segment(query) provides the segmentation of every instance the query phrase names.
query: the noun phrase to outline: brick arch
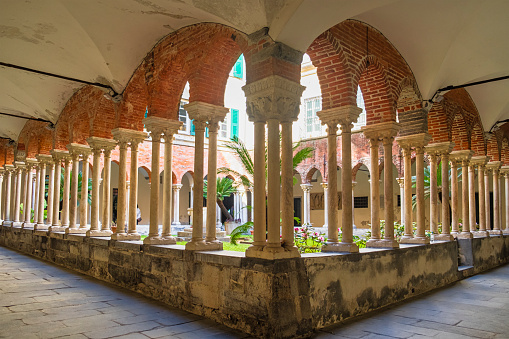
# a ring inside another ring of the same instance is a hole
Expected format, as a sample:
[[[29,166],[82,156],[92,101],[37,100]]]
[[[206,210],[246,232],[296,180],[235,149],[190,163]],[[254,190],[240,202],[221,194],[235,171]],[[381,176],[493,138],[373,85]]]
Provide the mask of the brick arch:
[[[69,144],[69,115],[62,112],[60,115],[53,132],[53,149],[66,150],[66,145]]]
[[[475,156],[481,156],[486,155],[486,145],[483,131],[482,130],[482,126],[479,124],[475,124],[472,129],[471,134],[471,147],[470,149],[475,152]],[[498,151],[498,146],[497,148],[497,153]]]
[[[504,137],[502,141],[501,154],[501,161],[502,161],[504,165],[509,165],[509,139],[508,141],[507,137]]]
[[[139,166],[138,169],[139,170],[140,168],[144,170],[145,170],[148,175],[149,179],[149,183],[151,183],[152,179],[152,173],[150,169],[146,166]]]
[[[469,149],[469,132],[462,114],[456,114],[453,121],[451,131],[451,141],[455,143],[454,150],[465,150]]]
[[[341,45],[334,35],[328,30],[317,37],[309,47],[306,52],[309,56],[313,64],[317,69],[317,74],[321,88],[322,102],[322,107],[324,110],[339,106],[356,104],[356,89],[352,82],[352,78],[347,75],[353,73],[349,65],[347,54],[344,53]]]
[[[432,107],[428,114],[428,133],[431,135],[432,139],[429,143],[444,142],[451,141],[451,131],[449,119],[445,109],[443,105],[439,103],[435,103]]]
[[[492,133],[487,141],[487,155],[490,156],[490,160],[493,161],[501,161],[501,156],[500,158],[501,153],[499,150],[499,144],[498,144],[496,135],[493,132],[493,135]]]
[[[369,164],[366,164],[364,160],[362,159],[360,159],[355,165],[352,170],[352,180],[355,181],[356,181],[356,176],[360,168],[364,165],[368,170],[368,172],[370,171]]]
[[[321,175],[322,174],[320,170],[320,169],[315,166],[314,166],[310,168],[305,175],[301,175],[301,177],[306,181],[304,182],[303,180],[303,183],[310,183],[314,174],[318,171]],[[323,176],[322,177],[323,179]]]
[[[177,177],[174,171],[172,171],[172,184],[177,184]]]
[[[410,111],[422,108],[422,96],[419,89],[415,78],[407,76],[401,80],[395,89],[394,95],[398,111],[403,112]]]
[[[353,82],[355,87],[358,83],[363,95],[366,111],[366,123],[367,125],[396,120],[395,109],[390,91],[389,82],[387,78],[386,69],[375,56],[370,55],[361,60],[357,67]]]

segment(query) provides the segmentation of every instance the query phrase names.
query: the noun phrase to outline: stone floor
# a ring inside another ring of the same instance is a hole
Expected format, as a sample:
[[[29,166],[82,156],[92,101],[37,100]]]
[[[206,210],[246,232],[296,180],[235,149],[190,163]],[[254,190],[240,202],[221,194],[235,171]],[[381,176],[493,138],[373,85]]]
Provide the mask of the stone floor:
[[[240,338],[248,336],[211,321],[153,301],[131,292],[18,253],[0,246],[0,338],[145,338]],[[466,279],[451,286],[351,322],[321,330],[313,338],[448,338],[509,338],[509,264],[494,270]]]

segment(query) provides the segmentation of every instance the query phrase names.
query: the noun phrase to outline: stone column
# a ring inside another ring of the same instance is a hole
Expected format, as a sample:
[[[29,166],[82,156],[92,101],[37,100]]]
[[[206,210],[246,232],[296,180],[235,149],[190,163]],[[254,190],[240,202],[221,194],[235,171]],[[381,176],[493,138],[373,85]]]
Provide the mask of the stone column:
[[[377,125],[363,126],[362,130],[365,136],[369,140],[370,148],[370,193],[371,197],[370,201],[371,223],[371,237],[367,242],[366,247],[381,247],[384,245],[381,239],[380,216],[380,208],[379,161],[379,153],[380,137],[379,129],[372,127]]]
[[[87,236],[96,236],[99,232],[99,191],[100,185],[99,181],[100,171],[100,159],[102,150],[101,150],[100,146],[96,145],[89,140],[87,140],[92,148],[93,159],[92,178],[92,193],[90,229],[86,233]]]
[[[288,115],[286,118],[281,119],[281,204],[282,230],[282,244],[287,254],[292,255],[296,257],[300,256],[298,249],[294,243],[294,214],[293,191],[293,159],[292,136],[292,123],[297,119]],[[312,226],[310,219],[310,209],[308,207],[307,221],[307,225]],[[307,193],[308,197],[308,206],[310,207],[310,195],[309,191],[311,188],[310,186]],[[240,195],[239,197],[242,204],[242,197]]]
[[[27,188],[29,185],[27,182],[27,177],[28,179],[27,171],[30,170],[25,158],[24,163],[25,161],[25,166],[22,170],[22,185],[21,204],[23,204],[23,212],[20,216],[21,229],[22,227],[23,229],[25,218],[26,213],[27,215],[27,208],[26,210],[27,205],[26,201],[27,197]]]
[[[27,158],[26,161],[27,166],[26,181],[26,197],[23,210],[24,210],[24,221],[23,228],[30,228],[34,226],[31,222],[31,216],[32,194],[32,185],[33,179],[32,172],[33,166],[37,163],[36,159]]]
[[[490,211],[491,202],[490,201],[490,188],[489,179],[491,174],[491,170],[490,168],[486,166],[485,169],[484,177],[485,185],[485,205],[486,225],[486,229],[488,233],[488,234],[492,227]]]
[[[21,227],[20,216],[21,191],[22,177],[22,171],[25,166],[24,162],[20,162],[16,161],[15,163],[16,169],[16,179],[14,207],[14,218],[13,222],[12,227]]]
[[[122,240],[126,237],[125,229],[126,223],[127,183],[126,179],[127,171],[127,146],[128,142],[119,136],[118,144],[119,148],[119,172],[118,185],[117,208],[117,226],[116,233],[112,234],[111,237],[112,240]]]
[[[66,234],[71,234],[81,232],[78,228],[76,219],[77,217],[78,190],[79,160],[80,155],[78,151],[74,150],[72,146],[68,145],[67,147],[70,152],[71,156],[72,165],[70,197],[69,208],[69,216],[70,220],[69,223],[69,227],[65,230]]]
[[[471,234],[477,231],[476,222],[476,218],[475,211],[476,213],[475,204],[475,172],[477,167],[475,163],[470,162],[468,167],[469,185],[468,189],[469,195],[469,222]]]
[[[54,188],[55,164],[52,156],[51,158],[47,164],[47,169],[49,177],[48,187],[47,206],[47,211],[46,226],[49,228],[52,224],[53,217],[54,195]]]
[[[53,217],[51,228],[50,226],[49,231],[54,232],[65,232],[64,224],[59,222],[59,220],[63,220],[63,209],[62,214],[59,219],[60,203],[61,183],[62,161],[65,158],[69,155],[68,151],[56,150],[52,150],[51,153],[55,162],[54,190],[53,191],[54,195],[53,202],[53,212],[52,219]],[[64,191],[63,198],[65,203],[65,189]]]
[[[472,226],[472,232],[475,237],[483,237],[490,236],[486,230],[486,219],[485,198],[484,193],[485,195],[484,178],[485,166],[489,159],[487,156],[476,156],[471,158],[470,163],[472,167],[478,167],[478,185],[479,207],[479,232],[475,228],[475,194],[474,189],[475,173],[472,173],[472,175],[469,179],[469,181],[471,188],[469,189],[470,197],[473,201],[469,206],[471,216],[470,223]],[[470,174],[470,168],[469,170],[469,176]],[[472,224],[472,219],[474,223]]]
[[[396,179],[399,185],[400,189],[400,217],[401,221],[400,224],[403,225],[405,224],[404,213],[404,177],[400,177]]]
[[[502,166],[501,168],[501,172],[503,175],[505,179],[505,219],[506,217],[505,227],[503,231],[504,236],[505,235],[509,235],[509,166]]]
[[[88,229],[88,206],[89,184],[89,162],[90,150],[85,151],[81,151],[82,159],[82,185],[81,189],[80,210],[79,209],[80,215],[80,223],[79,228],[85,231],[85,234]]]
[[[10,226],[12,225],[11,214],[11,199],[12,193],[11,195],[12,187],[12,175],[14,167],[13,165],[8,164],[4,165],[4,166],[6,178],[5,191],[5,217],[3,223],[4,226]]]
[[[111,153],[113,149],[115,149],[117,144],[116,141],[109,139],[104,139],[101,141],[103,152],[104,157],[103,182],[103,189],[102,196],[103,202],[102,219],[101,230],[102,234],[107,234],[109,237],[112,233],[111,229],[112,215],[111,210],[112,206],[111,197]]]
[[[246,190],[244,186],[242,186],[242,182],[239,187],[240,198],[241,204],[241,223],[244,223],[248,221],[248,216],[247,199]],[[293,199],[293,191],[292,193],[292,201]],[[292,179],[292,185],[293,183],[293,177]],[[293,217],[292,220],[293,222]]]
[[[291,123],[297,120],[301,94],[305,88],[298,83],[276,75],[272,75],[248,84],[242,88],[246,94],[247,112],[250,120],[255,122],[255,134],[254,205],[262,210],[267,206],[267,243],[261,252],[260,248],[265,244],[264,233],[265,227],[264,222],[259,222],[255,217],[254,243],[252,248],[246,252],[246,256],[253,256],[268,259],[275,259],[297,257],[301,256],[293,244],[293,231],[293,195],[291,200],[289,180],[293,180],[293,168],[288,164],[293,154],[289,146],[291,138]],[[265,156],[264,133],[259,129],[264,127],[264,121],[268,124],[267,155],[267,182],[259,180],[265,177],[259,172],[265,172],[265,165],[261,158]],[[281,156],[282,166],[280,180],[280,150],[279,127],[280,122],[282,126],[282,152]],[[282,244],[280,236],[280,214],[283,221]],[[265,204],[264,187],[267,183],[267,204]],[[253,215],[264,217],[258,209]]]
[[[430,214],[431,227],[431,231],[433,231],[435,240],[446,241],[451,241],[453,238],[450,233],[449,212],[449,174],[448,169],[449,155],[455,144],[451,142],[432,143],[424,148],[429,155],[431,162],[430,175],[431,191],[431,205],[433,209]],[[439,213],[438,204],[437,173],[437,160],[440,155],[442,167],[441,173],[442,181],[441,185],[442,193],[442,233],[438,234],[438,217]]]
[[[353,229],[356,229],[355,220],[355,205],[354,201],[355,195],[355,188],[357,184],[357,182],[353,181],[352,184],[352,221]]]
[[[310,191],[312,187],[312,185],[308,183],[306,183],[300,185],[303,191],[303,206],[304,204],[303,213],[303,220],[302,225],[305,226],[311,226],[309,221],[310,219],[309,214],[310,216]]]
[[[38,224],[39,214],[38,210],[39,211],[40,181],[40,175],[42,164],[38,161],[35,168],[36,170],[34,181],[34,193],[33,204],[34,214],[33,218],[34,220],[34,227]]]
[[[351,253],[358,252],[358,246],[353,242],[352,205],[352,188],[351,143],[351,129],[354,123],[357,119],[362,109],[355,106],[344,106],[318,112],[316,112],[321,121],[329,126],[336,126],[336,123],[341,125],[342,159],[343,168],[342,175],[342,238],[341,243],[336,243],[337,235],[337,224],[333,225],[329,224],[329,230],[333,237],[322,248],[322,252],[349,252]],[[333,166],[334,172],[332,175],[329,171],[329,179],[330,189],[337,186],[331,181],[331,177],[336,177],[336,172],[335,159],[329,159],[329,166]],[[335,136],[330,133],[328,147],[336,147]],[[329,208],[334,210],[337,214],[337,206],[333,206],[329,205]],[[328,156],[335,156],[336,150],[334,149],[333,153]],[[332,222],[332,219],[329,215],[329,221]],[[336,230],[331,232],[333,226]],[[337,195],[331,191],[331,195]]]
[[[467,151],[468,156],[466,156],[461,159],[462,169],[461,173],[462,185],[462,218],[463,224],[461,233],[456,237],[460,238],[464,238],[471,239],[473,236],[470,230],[469,209],[468,178],[468,167],[471,157],[473,153],[472,151]]]
[[[458,173],[457,175],[458,161],[454,158],[452,152],[450,161],[451,165],[451,234],[454,238],[459,233],[458,212]]]
[[[400,126],[394,122],[390,122],[386,127],[382,129],[381,134],[384,150],[384,196],[385,224],[384,247],[394,248],[398,248],[399,244],[394,236],[394,204],[393,181],[393,172],[392,149],[394,138],[397,134],[400,128]]]
[[[61,221],[62,227],[68,228],[70,223],[69,213],[70,211],[70,196],[71,162],[71,157],[68,155],[63,158],[65,167],[64,176],[63,199],[62,210]]]
[[[326,228],[328,228],[328,215],[329,217],[328,208],[328,183],[326,182],[322,182],[321,185],[323,187],[324,191],[324,200],[323,198],[324,206],[324,223],[323,227]]]
[[[5,174],[5,170],[2,168],[0,168],[0,224],[2,224],[4,219],[4,204],[5,198],[4,200],[5,194],[5,187],[3,179]]]
[[[181,225],[180,221],[179,220],[179,203],[180,189],[181,189],[183,185],[181,184],[173,184],[172,187],[174,194],[174,209],[173,214],[174,212],[173,219],[174,219],[173,224],[177,226]]]
[[[39,191],[38,206],[38,223],[34,226],[34,230],[41,230],[45,231],[48,230],[49,226],[47,222],[45,222],[44,213],[45,192],[46,186],[46,169],[50,167],[53,162],[52,156],[48,155],[41,155],[36,156],[41,165],[39,186],[38,193]],[[47,205],[47,209],[49,210],[49,205]]]
[[[421,133],[412,135],[397,137],[396,139],[401,148],[403,149],[405,170],[404,180],[405,184],[405,234],[401,239],[400,243],[406,243],[429,244],[429,240],[425,234],[425,213],[424,190],[424,148],[432,137],[426,133]],[[411,148],[415,147],[416,157],[416,183],[417,211],[416,215],[417,227],[417,231],[415,237],[413,235],[413,229],[411,212],[412,208],[411,171]]]
[[[498,236],[502,234],[500,223],[500,201],[499,178],[499,171],[502,163],[499,161],[492,161],[487,164],[487,166],[493,174],[493,208],[494,212],[493,217],[493,230],[489,231],[490,236]]]
[[[171,236],[171,215],[173,207],[172,196],[172,185],[173,181],[172,170],[172,153],[174,135],[177,134],[182,125],[181,121],[168,120],[166,123],[166,127],[164,133],[165,148],[164,159],[164,170],[163,185],[164,189],[163,194],[163,214],[162,237],[165,240],[167,244],[172,244],[176,243],[176,239]],[[178,222],[179,211],[174,209],[173,214],[177,216],[176,221]],[[177,206],[178,208],[178,201]]]

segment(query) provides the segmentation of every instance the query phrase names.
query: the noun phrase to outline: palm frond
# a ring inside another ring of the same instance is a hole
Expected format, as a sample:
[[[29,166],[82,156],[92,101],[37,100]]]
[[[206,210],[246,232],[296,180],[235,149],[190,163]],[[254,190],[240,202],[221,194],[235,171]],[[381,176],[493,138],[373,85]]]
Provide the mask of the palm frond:
[[[243,234],[248,232],[253,226],[253,222],[249,221],[237,227],[231,232],[230,237],[230,243],[234,245],[236,245],[238,240],[242,235]]]
[[[301,149],[293,156],[293,168],[295,169],[300,163],[306,159],[311,157],[313,153],[314,149],[310,147],[305,147]]]
[[[226,147],[231,150],[238,155],[241,162],[247,173],[253,176],[254,172],[254,166],[253,161],[245,144],[235,135],[231,140],[225,144],[225,148]]]

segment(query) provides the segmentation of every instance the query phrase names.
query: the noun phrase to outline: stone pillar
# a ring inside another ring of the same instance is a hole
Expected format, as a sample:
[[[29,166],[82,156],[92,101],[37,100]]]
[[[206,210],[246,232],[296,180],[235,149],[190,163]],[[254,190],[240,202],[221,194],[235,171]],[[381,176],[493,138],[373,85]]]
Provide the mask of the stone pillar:
[[[470,197],[472,201],[469,206],[471,218],[470,219],[470,224],[472,228],[472,232],[475,237],[483,237],[490,236],[486,230],[486,221],[485,196],[484,178],[485,166],[489,159],[489,157],[485,156],[476,156],[471,158],[470,163],[472,168],[477,167],[478,169],[478,185],[479,207],[479,232],[475,228],[475,195],[474,188],[475,176],[475,172],[469,177],[469,181],[471,188],[469,189]],[[470,174],[470,168],[469,170],[469,176]]]
[[[32,193],[32,185],[33,179],[32,172],[33,166],[37,163],[36,159],[27,158],[26,161],[27,166],[26,181],[26,197],[24,205],[24,221],[23,228],[30,228],[34,226],[31,220]]]
[[[71,163],[71,159],[69,155],[68,155],[63,158],[65,167],[64,176],[63,199],[62,210],[61,221],[62,227],[69,227],[70,221],[69,215],[70,209],[70,195]]]
[[[430,231],[435,235],[439,234],[438,229],[438,197],[437,174],[437,163],[438,159],[436,153],[429,153],[430,169]]]
[[[12,187],[12,175],[14,166],[9,164],[4,165],[4,166],[6,178],[5,191],[5,217],[3,223],[4,226],[11,226],[12,224],[11,213],[11,199],[12,193],[11,195]]]
[[[46,226],[49,228],[52,224],[53,216],[54,198],[54,194],[55,168],[55,163],[53,159],[53,157],[51,157],[47,164],[47,169],[49,177],[48,187],[47,204],[47,211]]]
[[[246,190],[244,186],[242,186],[242,182],[239,187],[240,198],[241,206],[240,204],[241,210],[240,208],[241,214],[241,223],[246,223],[248,220],[248,216],[247,199]],[[292,201],[293,199],[293,191],[292,193]],[[293,183],[293,177],[292,179],[292,185]],[[219,212],[220,214],[220,209]],[[293,222],[293,217],[292,220]]]
[[[502,232],[500,222],[500,201],[499,178],[499,171],[502,163],[499,161],[492,161],[487,164],[487,168],[489,168],[493,174],[493,211],[494,209],[493,218],[493,230],[489,230],[490,236],[498,236],[502,235]]]
[[[40,173],[42,164],[38,161],[35,168],[36,170],[34,181],[34,190],[33,188],[34,194],[33,202],[34,216],[33,215],[34,223],[34,227],[38,224],[39,214],[38,212],[39,208],[39,200],[40,192],[39,194],[40,188]]]
[[[451,165],[451,234],[454,238],[459,233],[458,212],[458,173],[457,175],[458,161],[451,157],[450,161]],[[451,155],[452,157],[452,152]]]
[[[404,209],[404,177],[400,177],[396,179],[399,185],[400,189],[400,217],[401,221],[400,224],[403,225],[405,224],[405,221],[404,216],[405,218]]]
[[[84,234],[87,232],[86,223],[86,215],[88,188],[88,168],[87,171],[86,181],[83,174],[84,170],[82,172],[82,190],[81,194],[82,198],[80,202],[80,223],[82,223],[83,216],[85,215],[85,225],[78,227],[77,221],[78,211],[78,192],[79,166],[80,156],[86,154],[87,158],[90,151],[90,147],[80,144],[72,143],[66,146],[70,153],[72,161],[71,193],[69,211],[70,219],[69,228],[65,229],[66,234]],[[85,169],[85,163],[83,163],[83,169]]]
[[[109,139],[105,139],[101,141],[102,145],[104,158],[103,181],[103,190],[102,194],[103,204],[102,218],[101,231],[104,234],[111,235],[112,233],[111,229],[112,215],[111,211],[112,207],[111,196],[111,154],[112,150],[116,148],[117,143],[113,140]]]
[[[457,178],[457,174],[454,168],[454,162],[462,165],[461,177],[462,185],[462,228],[461,233],[456,235],[456,227],[459,233],[459,221],[457,226],[455,225],[454,214],[455,213],[454,208],[455,199],[458,200],[459,196],[455,194],[454,190],[458,191],[458,188],[453,186],[453,230],[452,232],[453,236],[460,238],[465,238],[469,239],[473,237],[469,227],[469,206],[468,183],[468,165],[474,151],[466,150],[460,151],[453,151],[450,156],[453,169],[451,176],[455,179]]]
[[[27,189],[29,185],[30,184],[26,182],[28,177],[27,172],[30,170],[25,158],[24,163],[25,161],[25,166],[22,170],[22,195],[21,204],[23,204],[23,212],[20,216],[21,227],[23,228],[25,219],[26,217],[27,211],[26,206],[27,208],[26,198],[27,200]]]
[[[118,185],[117,208],[117,226],[116,233],[112,234],[111,237],[112,240],[122,240],[126,237],[125,229],[126,223],[127,183],[126,179],[127,171],[127,146],[128,142],[121,137],[118,143],[119,149],[119,174]]]
[[[79,228],[85,231],[85,234],[88,229],[88,206],[89,184],[89,164],[88,160],[90,155],[90,150],[85,151],[87,152],[81,151],[82,159],[82,183],[80,204],[80,208],[79,213],[80,211],[80,223]]]
[[[4,220],[4,212],[5,208],[4,207],[5,187],[3,179],[5,174],[5,170],[2,168],[0,168],[0,224],[2,224]]]
[[[394,122],[390,122],[389,124],[383,123],[385,128],[382,128],[381,134],[384,150],[384,192],[385,200],[384,198],[385,221],[384,247],[394,248],[398,248],[399,244],[395,238],[394,233],[394,204],[393,181],[393,172],[392,149],[394,138],[397,134],[400,128],[400,126]]]
[[[405,189],[405,234],[401,239],[400,243],[407,243],[428,244],[430,240],[425,236],[425,213],[424,190],[424,148],[428,143],[431,138],[430,134],[424,133],[398,137],[396,139],[398,143],[403,150],[404,157],[405,173],[404,177]],[[417,231],[415,237],[413,235],[413,229],[411,212],[412,212],[411,168],[411,148],[415,147],[416,157],[416,189],[417,211],[416,215],[417,227]]]
[[[379,172],[379,151],[380,137],[379,129],[372,127],[377,125],[363,126],[362,130],[365,136],[369,140],[370,148],[370,193],[371,197],[370,201],[371,223],[371,237],[367,242],[366,247],[381,247],[384,245],[381,239],[380,216],[380,197]]]
[[[13,222],[12,227],[21,227],[20,216],[21,191],[22,177],[22,171],[25,166],[24,162],[20,162],[16,161],[15,163],[16,169],[16,182],[15,191],[16,189],[14,204],[14,218]]]
[[[505,227],[503,231],[504,236],[505,235],[509,235],[509,166],[502,166],[501,168],[501,172],[503,175],[505,179],[505,222]]]
[[[43,154],[36,156],[40,164],[40,176],[38,194],[39,194],[38,203],[38,215],[37,219],[38,221],[36,225],[34,225],[34,230],[41,230],[46,231],[50,226],[48,222],[45,222],[44,213],[45,192],[46,186],[46,168],[49,172],[53,163],[53,159],[51,155],[44,155]],[[50,210],[50,205],[47,205],[47,209]]]
[[[354,201],[355,195],[355,189],[357,182],[353,181],[352,184],[352,221],[353,229],[356,229],[355,220],[355,205]]]
[[[326,228],[328,228],[328,214],[329,216],[328,209],[328,183],[326,182],[322,182],[321,185],[323,188],[324,192],[324,196],[323,200],[324,204],[324,223],[323,227]]]
[[[305,226],[311,226],[310,223],[310,191],[312,187],[312,185],[308,183],[306,183],[300,185],[303,191],[303,206],[304,204],[303,213],[303,220],[302,225]]]
[[[180,221],[179,220],[179,205],[180,189],[181,189],[183,185],[181,184],[173,184],[172,187],[174,194],[174,209],[173,214],[174,212],[173,219],[174,219],[173,224],[177,226],[181,225]]]
[[[55,162],[55,166],[54,187],[53,192],[54,196],[53,200],[52,223],[51,227],[49,227],[49,232],[65,232],[65,224],[59,222],[59,220],[63,220],[63,210],[60,218],[59,219],[60,203],[61,183],[62,161],[63,159],[67,158],[69,154],[68,151],[58,150],[52,150],[51,153]],[[66,199],[65,189],[64,192],[63,197],[64,203]]]
[[[485,169],[484,177],[485,187],[485,205],[486,225],[486,229],[489,235],[489,232],[492,228],[491,218],[490,211],[491,202],[490,201],[490,187],[489,180],[491,173],[491,172],[490,168],[486,166]]]
[[[431,229],[434,233],[434,239],[442,241],[451,241],[453,238],[450,233],[449,210],[449,170],[448,172],[449,155],[455,144],[451,142],[441,142],[439,143],[434,143],[426,146],[425,149],[430,156],[431,163],[430,176],[431,187],[435,193],[431,193],[432,197],[431,198],[436,200],[435,203],[430,203],[434,208],[431,214]],[[442,181],[441,185],[442,195],[442,233],[438,235],[438,216],[439,212],[438,205],[438,190],[436,186],[437,180],[437,157],[440,156],[442,166],[441,173]]]
[[[91,212],[90,229],[86,233],[86,237],[95,236],[100,236],[99,232],[99,193],[100,185],[99,181],[100,171],[100,159],[102,150],[101,150],[100,146],[93,143],[89,140],[87,140],[92,148],[93,159],[92,178],[92,193]]]
[[[355,106],[343,106],[336,108],[317,112],[318,118],[331,129],[328,140],[329,156],[328,166],[333,166],[333,171],[329,172],[329,181],[331,191],[329,197],[329,201],[332,195],[336,195],[333,203],[337,200],[337,195],[335,191],[336,183],[331,181],[332,177],[336,177],[336,159],[331,157],[336,155],[336,146],[335,125],[341,124],[342,160],[343,167],[342,176],[342,238],[341,243],[337,243],[337,223],[334,222],[336,216],[329,215],[329,240],[322,248],[322,252],[358,252],[358,246],[353,242],[352,205],[352,182],[351,149],[351,129],[354,123],[357,119],[362,109]],[[333,210],[337,216],[337,206],[329,205],[329,209]],[[334,227],[335,231],[330,228]],[[334,146],[334,150],[330,149]]]
[[[476,213],[475,202],[475,171],[477,167],[475,163],[470,162],[468,168],[468,172],[469,180],[468,178],[469,185],[468,189],[469,195],[469,220],[470,230],[473,235],[477,231],[476,222],[476,216],[475,211]]]
[[[149,117],[143,120],[146,128],[150,133],[152,138],[152,159],[151,168],[152,172],[151,191],[150,224],[149,236],[143,240],[145,244],[176,244],[176,240],[171,235],[171,216],[172,164],[172,157],[173,135],[178,132],[182,124],[181,122],[172,120],[155,117]],[[163,133],[165,141],[164,164],[163,187],[163,218],[162,233],[160,237],[159,233],[158,223],[159,207],[159,174],[160,152],[160,140]]]
[[[254,203],[255,207],[263,210],[267,205],[267,242],[264,248],[265,241],[264,236],[265,226],[263,221],[258,222],[257,216],[263,217],[263,212],[259,214],[260,210],[255,211],[254,245],[245,255],[269,259],[275,259],[296,257],[300,256],[293,242],[293,195],[290,199],[290,181],[293,177],[293,167],[288,165],[293,154],[291,147],[291,123],[297,120],[301,95],[304,89],[300,84],[277,75],[272,75],[242,87],[246,95],[247,111],[250,120],[255,122],[255,136]],[[260,159],[265,157],[264,134],[259,128],[264,128],[264,121],[268,124],[267,155],[267,184],[260,172],[265,172],[265,163]],[[281,143],[281,180],[280,177],[280,150],[279,127],[280,122],[282,126]],[[283,231],[282,238],[283,244],[280,237],[280,216],[282,217]],[[263,188],[266,183],[268,188],[267,204],[265,204],[265,193]],[[301,53],[296,51],[296,55]]]

